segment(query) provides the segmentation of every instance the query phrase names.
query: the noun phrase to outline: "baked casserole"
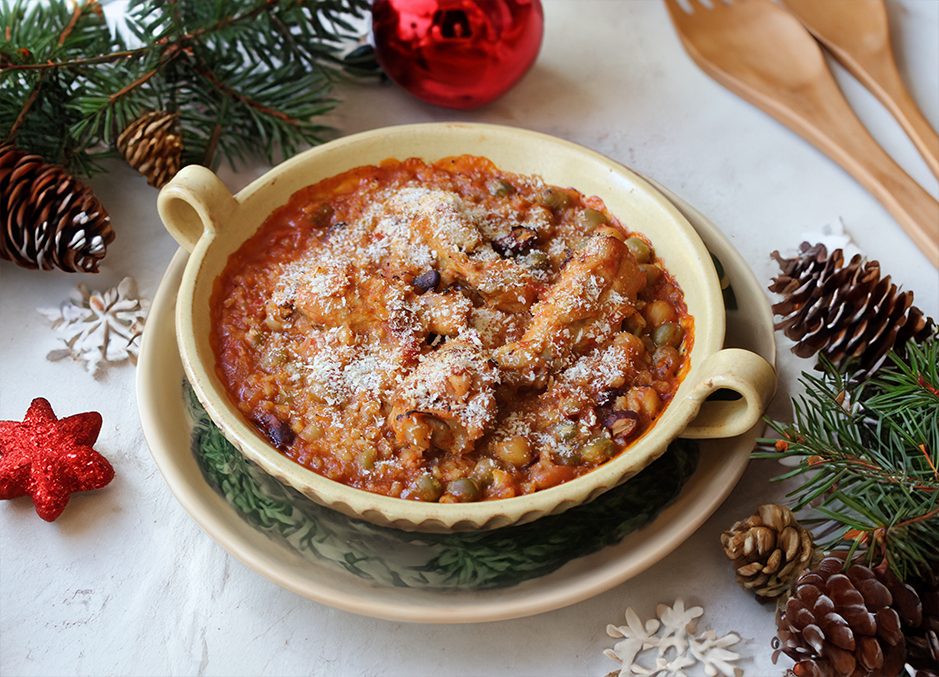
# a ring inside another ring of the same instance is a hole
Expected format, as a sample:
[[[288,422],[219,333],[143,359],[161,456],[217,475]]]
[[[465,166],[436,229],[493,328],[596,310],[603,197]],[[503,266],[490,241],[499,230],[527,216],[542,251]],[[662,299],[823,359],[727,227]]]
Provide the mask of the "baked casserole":
[[[337,482],[378,494],[421,501],[466,502],[507,498],[531,493],[569,481],[600,466],[640,439],[667,407],[685,374],[695,330],[681,291],[647,239],[611,214],[599,198],[500,170],[483,157],[459,156],[428,163],[414,158],[358,167],[298,191],[232,256],[214,288],[211,305],[216,370],[236,406],[276,448],[297,463]]]

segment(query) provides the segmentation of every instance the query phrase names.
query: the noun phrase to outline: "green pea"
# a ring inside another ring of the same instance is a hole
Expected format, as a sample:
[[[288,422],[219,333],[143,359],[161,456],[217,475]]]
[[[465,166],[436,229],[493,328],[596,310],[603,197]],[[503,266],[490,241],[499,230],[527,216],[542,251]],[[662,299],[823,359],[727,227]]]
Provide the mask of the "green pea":
[[[684,332],[680,325],[674,322],[665,322],[655,329],[652,335],[652,339],[655,346],[659,347],[668,346],[677,347],[680,343],[683,337]]]
[[[516,191],[513,185],[504,179],[495,179],[489,182],[488,187],[490,194],[497,197],[504,197],[510,195]]]
[[[565,208],[570,204],[570,197],[566,192],[559,188],[547,188],[539,194],[536,200],[542,206],[552,210],[552,211]]]
[[[525,254],[523,258],[518,259],[524,266],[532,270],[547,270],[551,265],[550,257],[544,252],[540,250],[533,250]]]
[[[260,362],[263,367],[270,369],[285,365],[290,359],[287,351],[282,348],[277,348],[264,355]]]
[[[636,336],[640,336],[643,332],[647,325],[647,324],[643,316],[637,312],[624,319],[622,325],[622,329],[627,332]]]
[[[559,465],[572,466],[580,465],[583,460],[581,450],[573,447],[562,447],[554,451],[554,458]]]
[[[497,467],[496,462],[490,458],[483,458],[478,461],[471,474],[472,478],[480,488],[484,488],[490,485],[493,480],[493,469]]]
[[[556,439],[560,441],[570,441],[574,439],[577,432],[577,428],[575,424],[565,420],[558,423],[553,426],[553,434]]]
[[[424,473],[414,482],[409,493],[409,498],[420,501],[429,502],[437,502],[444,492],[443,486],[431,473]]]
[[[636,259],[638,263],[649,263],[652,258],[652,248],[648,243],[639,237],[634,236],[627,239],[625,243],[629,250]]]
[[[587,207],[580,215],[580,222],[586,232],[591,232],[600,226],[609,224],[609,218],[602,212]]]
[[[478,484],[472,478],[459,478],[448,483],[447,488],[447,493],[452,496],[459,502],[474,502],[479,500],[482,492]]]
[[[616,454],[616,445],[611,439],[604,437],[600,437],[589,442],[583,446],[580,452],[583,460],[590,463],[602,463]]]

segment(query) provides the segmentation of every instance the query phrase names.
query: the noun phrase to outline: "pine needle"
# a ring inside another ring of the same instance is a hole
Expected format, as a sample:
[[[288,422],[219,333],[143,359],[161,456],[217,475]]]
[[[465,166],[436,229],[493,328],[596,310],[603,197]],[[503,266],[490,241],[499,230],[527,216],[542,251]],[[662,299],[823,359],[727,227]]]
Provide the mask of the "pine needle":
[[[98,1],[50,0],[46,3],[3,0],[0,5],[0,141],[12,141],[19,147],[84,176],[99,170],[98,158],[115,152],[116,139],[131,122],[147,112],[161,110],[178,114],[185,148],[184,161],[216,168],[224,158],[233,164],[260,158],[270,161],[324,141],[333,131],[315,121],[338,103],[330,94],[332,84],[345,72],[360,75],[377,73],[360,54],[346,66],[343,56],[358,40],[353,20],[367,16],[371,0],[218,0],[214,2],[131,1],[125,18],[132,46],[108,27]]]
[[[819,544],[825,551],[844,550],[870,566],[885,560],[902,580],[913,574],[923,574],[939,560],[939,364],[939,335],[936,330],[922,343],[908,343],[903,356],[891,351],[888,362],[868,379],[860,381],[840,372],[822,358],[823,376],[802,373],[805,396],[794,401],[794,423],[768,422],[780,438],[759,440],[758,458],[797,458],[799,465],[774,480],[800,478],[804,481],[789,495],[794,509],[805,514],[799,521],[831,536]]]

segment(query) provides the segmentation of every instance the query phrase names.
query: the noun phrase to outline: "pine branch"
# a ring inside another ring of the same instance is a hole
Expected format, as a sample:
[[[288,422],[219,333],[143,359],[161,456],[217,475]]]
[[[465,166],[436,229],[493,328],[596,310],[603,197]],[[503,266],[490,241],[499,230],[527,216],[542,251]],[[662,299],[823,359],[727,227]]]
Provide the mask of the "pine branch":
[[[796,458],[798,465],[775,480],[801,478],[801,484],[789,495],[795,509],[808,514],[799,521],[834,535],[821,543],[825,550],[845,549],[869,565],[885,561],[903,579],[911,573],[923,573],[939,561],[939,346],[939,333],[935,332],[921,344],[907,343],[903,357],[891,351],[889,366],[884,366],[869,379],[858,381],[840,373],[824,359],[822,377],[803,374],[804,397],[794,401],[794,419],[791,425],[769,421],[779,438],[760,440],[759,458]]]
[[[162,110],[179,115],[186,160],[215,167],[224,156],[234,163],[257,157],[273,160],[276,153],[291,155],[305,145],[320,143],[330,131],[314,120],[336,105],[328,89],[346,66],[341,50],[357,37],[351,19],[367,15],[370,0],[218,0],[214,2],[179,2],[175,0],[134,0],[126,15],[130,38],[141,44],[131,47],[107,28],[100,5],[92,0],[76,6],[65,0],[50,0],[47,7],[24,0],[0,3],[0,28],[8,38],[0,46],[0,140],[14,141],[18,146],[82,175],[96,170],[99,155],[114,152],[117,137],[133,121],[148,111]],[[368,61],[360,56],[348,64],[350,73],[363,73]]]
[[[79,90],[86,70],[79,66],[51,69],[48,64],[72,62],[79,54],[109,52],[121,47],[121,42],[109,33],[98,3],[86,3],[74,6],[63,2],[41,3],[15,2],[11,4],[5,0],[0,7],[0,29],[4,38],[0,46],[0,140],[13,140],[22,148],[38,154],[50,163],[67,165],[86,175],[94,170],[94,161],[84,152],[83,143],[72,133],[72,126],[81,121],[81,114],[71,103]]]

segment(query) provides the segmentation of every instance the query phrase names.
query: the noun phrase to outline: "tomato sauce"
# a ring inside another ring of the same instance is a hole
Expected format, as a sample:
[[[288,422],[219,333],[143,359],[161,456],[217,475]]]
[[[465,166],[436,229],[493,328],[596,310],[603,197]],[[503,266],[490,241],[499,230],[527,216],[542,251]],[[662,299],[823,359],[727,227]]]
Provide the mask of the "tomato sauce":
[[[321,475],[360,489],[406,499],[449,502],[488,500],[527,494],[568,481],[603,464],[640,438],[668,406],[687,368],[694,324],[676,282],[656,257],[652,243],[610,214],[601,200],[568,188],[547,185],[538,177],[504,173],[483,157],[459,156],[428,163],[415,158],[356,168],[296,192],[231,258],[211,297],[217,371],[241,412],[286,456]]]

